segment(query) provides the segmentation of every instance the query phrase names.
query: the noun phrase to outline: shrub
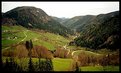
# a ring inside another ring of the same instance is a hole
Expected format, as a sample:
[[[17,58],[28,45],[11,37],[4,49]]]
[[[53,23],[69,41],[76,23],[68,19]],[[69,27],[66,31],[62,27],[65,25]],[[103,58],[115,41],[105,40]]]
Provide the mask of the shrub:
[[[85,52],[81,52],[78,56],[78,61],[80,62],[80,66],[84,66],[87,65],[88,61],[88,56]]]
[[[9,49],[5,49],[7,50],[2,51],[2,55],[8,57],[14,57],[15,55],[15,54],[14,50]]]
[[[53,58],[53,56],[51,52],[49,51],[48,50],[46,47],[42,46],[34,46],[33,50],[35,50],[37,54],[37,57],[44,58],[48,58],[49,59]]]
[[[98,56],[93,54],[91,54],[87,53],[83,51],[79,53],[78,57],[79,65],[81,66],[94,65],[98,64],[97,60],[98,62]]]
[[[68,50],[61,48],[57,48],[55,52],[54,51],[54,55],[55,57],[66,58],[72,58],[71,52],[72,54],[71,50],[70,53]]]
[[[16,45],[16,49],[15,52],[17,57],[20,58],[28,57],[28,51],[24,45],[19,45],[17,47]]]

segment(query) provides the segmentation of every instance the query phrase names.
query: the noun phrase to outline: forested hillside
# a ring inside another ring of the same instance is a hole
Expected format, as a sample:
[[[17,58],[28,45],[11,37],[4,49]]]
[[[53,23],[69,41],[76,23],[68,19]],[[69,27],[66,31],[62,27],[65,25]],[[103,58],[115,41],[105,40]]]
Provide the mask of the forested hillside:
[[[2,15],[2,24],[5,25],[21,25],[27,28],[34,28],[41,29],[51,32],[65,36],[69,36],[67,35],[72,34],[74,33],[69,29],[65,27],[58,22],[53,19],[52,18],[52,17],[48,15],[41,9],[33,7],[25,6],[21,7],[18,7],[7,12]]]
[[[80,37],[79,37],[74,40],[76,45],[79,46],[87,47],[95,49],[102,48],[116,49],[119,48],[119,44],[120,46],[119,41],[120,43],[119,38],[120,33],[120,29],[119,25],[120,27],[119,20],[119,11],[115,11],[117,12],[112,12],[107,14],[103,14],[97,15],[89,24],[84,27],[79,29],[81,30],[80,33],[81,31]]]

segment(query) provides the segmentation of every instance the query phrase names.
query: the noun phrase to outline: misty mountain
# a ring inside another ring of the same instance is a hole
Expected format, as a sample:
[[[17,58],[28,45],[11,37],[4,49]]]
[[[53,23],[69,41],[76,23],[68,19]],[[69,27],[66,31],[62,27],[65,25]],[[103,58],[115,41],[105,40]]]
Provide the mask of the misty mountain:
[[[59,22],[64,26],[72,30],[80,32],[79,31],[82,29],[79,29],[85,26],[94,18],[96,17],[92,15],[87,15],[85,16],[76,16],[72,18],[64,18],[52,17],[53,19]]]
[[[53,16],[51,16],[53,19],[59,22],[63,25],[65,26],[64,23],[65,22],[70,19],[68,18],[66,18],[62,17],[64,18],[60,18]]]
[[[73,24],[78,21],[81,17],[82,16],[76,16],[74,17],[69,19],[65,22],[64,23],[65,26],[71,28],[73,26],[71,25],[75,25]]]

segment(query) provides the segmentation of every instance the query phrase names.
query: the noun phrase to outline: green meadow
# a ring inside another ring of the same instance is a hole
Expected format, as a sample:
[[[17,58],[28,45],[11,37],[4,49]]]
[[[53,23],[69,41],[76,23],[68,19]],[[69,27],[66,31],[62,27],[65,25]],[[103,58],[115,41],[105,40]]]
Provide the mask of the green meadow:
[[[80,67],[80,71],[119,71],[119,66],[86,66],[84,67]]]
[[[24,42],[27,40],[33,39],[31,40],[33,40],[33,44],[36,45],[40,45],[44,46],[50,50],[55,50],[57,46],[63,46],[69,42],[70,41],[62,36],[47,32],[45,33],[46,32],[42,32],[36,31],[28,30],[25,28],[21,26],[9,26],[11,27],[6,26],[2,26],[2,49],[6,48],[14,44]]]

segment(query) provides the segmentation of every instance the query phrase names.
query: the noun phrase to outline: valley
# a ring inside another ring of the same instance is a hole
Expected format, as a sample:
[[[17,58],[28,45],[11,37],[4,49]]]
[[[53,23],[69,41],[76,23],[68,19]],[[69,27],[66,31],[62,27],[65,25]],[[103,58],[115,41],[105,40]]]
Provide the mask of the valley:
[[[119,32],[120,34],[119,25],[119,11],[117,11],[105,14],[100,14],[95,16],[91,15],[82,16],[78,16],[68,19],[70,18],[59,18],[52,16],[50,16],[41,9],[33,7],[25,6],[21,7],[18,7],[7,12],[2,14],[2,35],[1,39],[2,43],[2,60],[3,70],[6,71],[32,71],[36,72],[45,71],[119,71],[119,51],[120,47],[119,40]]]
[[[21,26],[2,26],[2,34],[5,34],[3,35],[2,36],[2,53],[3,57],[2,58],[5,63],[6,58],[5,60],[5,58],[9,56],[6,52],[11,53],[8,51],[13,50],[15,52],[17,52],[19,54],[23,54],[23,57],[26,57],[25,53],[21,51],[26,51],[24,48],[23,50],[21,45],[21,47],[16,47],[19,46],[26,41],[30,39],[34,42],[33,43],[34,46],[37,45],[46,47],[47,49],[53,51],[55,50],[55,53],[53,53],[53,56],[56,56],[51,60],[53,61],[53,65],[54,71],[71,71],[75,70],[73,64],[74,66],[74,63],[77,58],[74,57],[77,56],[82,53],[84,53],[91,57],[92,54],[93,58],[95,56],[100,56],[104,55],[108,53],[108,54],[112,54],[116,52],[112,52],[108,50],[107,49],[107,53],[105,49],[104,50],[104,51],[99,50],[99,52],[97,51],[92,50],[88,48],[81,47],[71,46],[68,45],[69,41],[73,40],[74,35],[73,37],[71,36],[70,38],[66,38],[62,36],[55,34],[43,31],[33,30],[29,30]],[[92,68],[93,68],[93,64],[91,66],[91,63],[89,67],[83,66],[79,68],[81,69],[79,70],[84,71],[86,70],[87,72],[88,67],[90,72],[91,70],[94,71],[103,71],[103,67],[99,65],[97,68],[97,66],[93,69],[89,68],[90,67],[92,66]],[[18,60],[21,60],[23,66],[22,66],[23,68],[26,67],[28,66],[28,63],[24,61],[27,61],[27,58],[22,58],[25,60],[23,60],[20,58],[18,58],[22,56],[16,55],[16,57],[15,62],[16,60],[19,65],[20,61]],[[35,63],[36,61],[37,63],[38,57],[34,58],[31,60]],[[116,71],[119,70],[118,66],[117,68],[116,66]],[[115,69],[115,66],[111,67],[113,68],[114,67]],[[59,50],[58,52],[58,48],[60,48]],[[25,72],[27,69],[25,68]],[[14,38],[15,36],[16,38],[16,39]],[[109,68],[105,69],[108,70],[108,69]],[[12,29],[13,28],[15,29]],[[10,33],[12,34],[9,34]],[[9,38],[11,39],[8,39]]]

